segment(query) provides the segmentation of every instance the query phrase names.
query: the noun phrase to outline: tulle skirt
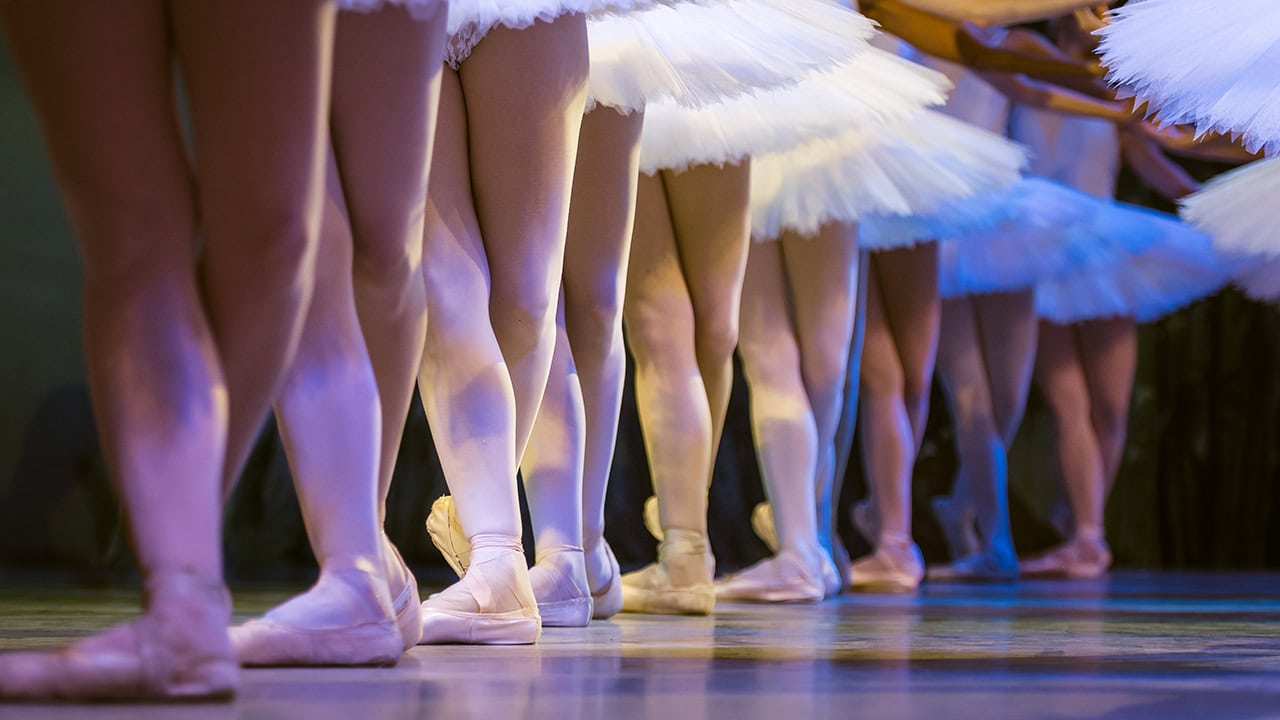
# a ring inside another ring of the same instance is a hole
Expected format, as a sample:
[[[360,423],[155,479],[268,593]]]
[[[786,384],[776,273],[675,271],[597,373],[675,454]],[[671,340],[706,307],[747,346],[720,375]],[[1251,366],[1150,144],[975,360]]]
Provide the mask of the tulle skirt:
[[[917,115],[924,107],[944,103],[947,85],[941,75],[879,49],[868,48],[853,59],[831,71],[812,76],[792,86],[768,92],[753,93],[694,110],[669,101],[652,104],[647,109],[642,137],[640,167],[647,174],[662,169],[681,170],[697,164],[731,164],[752,156],[793,149],[819,138],[829,138],[849,129],[880,125]]]
[[[1141,322],[1151,321],[1220,290],[1230,277],[1230,266],[1213,250],[1210,237],[1192,227],[1162,213],[1136,208],[1127,208],[1127,212],[1144,214],[1160,236],[1143,251],[1126,257],[1104,269],[1087,268],[1038,283],[1036,287],[1036,309],[1041,318],[1064,324],[1111,317],[1132,317]]]
[[[1261,259],[1253,258],[1237,258],[1234,263],[1232,276],[1234,284],[1250,297],[1263,302],[1274,303],[1280,300],[1280,258]]]
[[[863,52],[876,29],[869,19],[826,0],[711,0],[707,2],[676,2],[627,13],[598,13],[588,20],[591,67],[587,106],[604,105],[626,113],[636,111],[655,101],[668,100],[687,107],[701,107],[757,89],[771,89],[794,83],[810,73],[829,70]]]
[[[362,12],[374,12],[391,5],[398,5],[406,7],[413,18],[419,20],[428,20],[434,18],[443,7],[446,0],[337,0],[338,10]]]
[[[1272,257],[1280,256],[1280,206],[1280,158],[1254,162],[1219,176],[1207,184],[1198,192],[1183,199],[1181,214],[1188,221],[1213,236],[1216,247],[1225,252]]]
[[[1280,147],[1280,7],[1276,0],[1233,0],[1224,3],[1201,0],[1148,0],[1130,3],[1112,12],[1110,25],[1100,31],[1103,62],[1109,67],[1109,79],[1141,102],[1147,102],[1160,122],[1194,124],[1200,132],[1240,133],[1251,152],[1263,148],[1273,155]]]
[[[939,249],[939,291],[944,298],[1033,288],[1042,281],[1085,270],[1102,270],[1143,251],[1163,236],[1163,226],[1151,222],[1148,215],[1108,201],[1103,201],[1057,183],[1039,178],[1029,177],[1004,191],[990,194],[959,204],[971,216],[999,219],[994,226],[973,233],[944,237]]]
[[[448,36],[445,51],[445,63],[456,70],[483,37],[494,27],[503,26],[514,29],[526,28],[539,21],[548,22],[567,14],[588,14],[602,12],[624,12],[652,6],[656,0],[450,0],[446,29]],[[354,0],[361,3],[368,0]]]
[[[895,123],[857,126],[832,137],[815,140],[791,151],[753,156],[751,172],[752,234],[758,240],[774,239],[787,230],[803,234],[815,233],[821,225],[831,222],[858,222],[874,216],[902,217],[919,216],[935,212],[950,202],[1002,188],[1016,182],[1027,161],[1023,148],[1005,138],[931,111],[922,111]],[[959,212],[950,221],[961,223]],[[952,232],[968,226],[951,227]]]

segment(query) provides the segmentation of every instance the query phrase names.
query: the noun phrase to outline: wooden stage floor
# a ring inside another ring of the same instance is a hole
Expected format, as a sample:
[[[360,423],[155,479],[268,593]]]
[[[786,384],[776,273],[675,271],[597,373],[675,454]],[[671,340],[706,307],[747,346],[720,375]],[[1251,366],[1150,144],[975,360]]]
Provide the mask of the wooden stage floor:
[[[330,720],[466,719],[667,720],[848,718],[946,720],[1010,718],[1280,718],[1280,574],[1154,574],[1119,572],[1102,582],[1027,582],[1006,586],[929,586],[916,597],[857,595],[810,606],[723,605],[712,619],[625,615],[584,629],[547,629],[538,647],[418,647],[392,669],[273,669],[245,671],[240,700],[227,706],[147,707],[0,706],[0,718],[144,718]],[[132,615],[136,598],[127,593],[0,589],[0,650],[54,646]],[[237,613],[258,613],[284,596],[278,592],[237,592]]]

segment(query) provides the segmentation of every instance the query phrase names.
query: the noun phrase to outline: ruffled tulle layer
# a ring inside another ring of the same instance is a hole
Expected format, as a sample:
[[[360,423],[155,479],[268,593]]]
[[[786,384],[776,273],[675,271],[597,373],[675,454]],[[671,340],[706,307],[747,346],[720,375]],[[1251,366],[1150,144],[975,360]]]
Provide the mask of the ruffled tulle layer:
[[[1227,282],[1231,269],[1213,249],[1209,236],[1170,216],[1138,208],[1126,208],[1128,212],[1144,214],[1160,235],[1145,251],[1129,256],[1105,269],[1087,268],[1042,282],[1036,285],[1036,309],[1041,318],[1064,324],[1110,317],[1132,317],[1141,322],[1151,321],[1215,292]]]
[[[1097,33],[1102,37],[1100,51],[1109,71],[1108,78],[1138,100],[1149,104],[1152,112],[1161,122],[1194,124],[1200,132],[1240,133],[1250,151],[1262,148],[1273,154],[1280,149],[1280,72],[1280,4],[1272,0],[1235,0],[1225,3],[1196,0],[1147,0],[1129,3],[1111,13],[1111,24]]]
[[[1252,298],[1263,302],[1274,303],[1280,300],[1280,258],[1261,259],[1253,258],[1240,258],[1235,262],[1232,283]]]
[[[337,0],[337,6],[339,10],[362,12],[374,12],[390,5],[397,5],[406,7],[413,18],[419,20],[429,20],[435,17],[443,8],[447,0]]]
[[[1151,222],[1148,215],[1088,195],[1051,181],[1031,176],[1006,190],[961,203],[972,216],[1004,217],[994,226],[977,232],[943,239],[939,252],[939,289],[943,298],[1032,288],[1043,281],[1075,272],[1105,269],[1147,249],[1166,233],[1162,225]]]
[[[1181,213],[1186,220],[1213,236],[1216,247],[1223,251],[1268,257],[1280,257],[1280,234],[1276,230],[1280,220],[1280,158],[1258,161],[1219,176],[1207,184],[1198,192],[1183,199]]]
[[[653,6],[657,0],[450,0],[446,30],[448,37],[445,49],[445,63],[455,69],[468,57],[473,49],[490,30],[498,26],[519,29],[528,27],[539,21],[548,22],[567,14],[585,14],[634,11]]]
[[[857,222],[871,216],[917,216],[931,213],[954,201],[1002,188],[1016,182],[1027,161],[1024,149],[1007,139],[931,111],[923,111],[892,124],[857,127],[830,138],[818,139],[792,151],[752,157],[752,234],[758,240],[774,239],[787,230],[809,235],[827,222]],[[961,222],[958,212],[952,221]]]
[[[831,137],[853,128],[867,128],[914,116],[927,106],[943,103],[947,86],[941,75],[881,50],[869,48],[833,71],[817,74],[785,89],[750,94],[694,110],[668,101],[647,106],[642,138],[640,166],[643,172],[651,173],[661,169],[681,170],[696,164],[722,164],[738,162],[747,157],[793,149],[818,138]]]
[[[829,70],[863,52],[876,29],[869,19],[825,0],[713,0],[709,2],[679,2],[628,13],[603,13],[592,16],[588,23],[591,63],[588,105],[602,104],[625,112],[636,111],[655,101],[668,100],[689,107],[699,107],[737,96],[754,89],[771,89],[795,83],[812,72]]]

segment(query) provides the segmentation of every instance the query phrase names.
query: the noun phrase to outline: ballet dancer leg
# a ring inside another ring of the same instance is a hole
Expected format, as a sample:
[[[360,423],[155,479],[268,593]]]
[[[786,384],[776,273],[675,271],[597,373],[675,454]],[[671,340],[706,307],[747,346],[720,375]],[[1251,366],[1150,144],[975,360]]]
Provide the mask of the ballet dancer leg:
[[[1081,349],[1081,357],[1089,387],[1091,419],[1102,455],[1105,481],[1104,502],[1113,487],[1122,462],[1137,360],[1137,326],[1133,318],[1110,318],[1082,323],[1077,326],[1077,336]]]
[[[520,542],[521,524],[516,490],[515,401],[510,379],[489,319],[489,268],[472,199],[465,105],[457,72],[445,70],[441,89],[436,149],[427,198],[422,265],[430,314],[419,381],[422,400],[460,521],[475,545],[464,577],[473,576],[466,584],[460,583],[424,603],[423,642],[534,642],[540,634],[540,623]],[[480,633],[454,626],[474,622]],[[473,595],[472,583],[479,583],[480,596]]]
[[[791,315],[782,240],[751,244],[741,305],[739,351],[751,396],[750,411],[756,450],[775,529],[776,555],[716,583],[717,599],[774,602],[818,601],[824,596],[813,484],[815,480],[818,445],[817,429],[802,375],[800,351]]]
[[[835,505],[838,501],[837,464],[837,439],[852,349],[861,350],[856,331],[860,309],[858,282],[863,273],[856,225],[826,224],[813,239],[784,234],[782,241],[800,349],[801,367],[818,434],[818,449],[815,484],[819,540],[824,552],[822,560],[825,587],[828,594],[836,593],[843,583],[837,570],[837,561],[847,563],[847,552],[836,541]]]
[[[381,431],[376,502],[380,527],[419,367],[426,329],[426,298],[421,269],[423,218],[441,78],[447,4],[441,1],[431,17],[411,18],[403,7],[391,5],[373,13],[341,13],[337,31],[331,132],[354,241],[353,267],[355,300],[362,333],[377,383],[381,420]],[[421,625],[416,581],[390,540],[382,537],[382,560],[406,648],[416,643]]]
[[[1091,399],[1075,326],[1042,322],[1034,373],[1036,381],[1052,413],[1056,434],[1058,465],[1063,477],[1075,525],[1073,534],[1066,543],[1036,558],[1028,559],[1021,564],[1021,572],[1026,575],[1061,576],[1083,578],[1096,577],[1104,573],[1110,562],[1110,554],[1103,537],[1103,515],[1105,499],[1105,466],[1099,441],[1093,429]]]
[[[837,518],[844,483],[852,456],[858,415],[867,313],[867,298],[871,252],[862,249],[858,255],[858,266],[853,333],[848,352],[848,363],[840,405],[835,444],[836,465],[833,484],[827,497],[819,499],[819,520],[830,527],[830,546],[842,588],[848,587],[850,558],[838,531],[839,525]]]
[[[426,175],[443,45],[443,9],[432,21],[416,22],[400,7],[369,13],[340,13],[336,35],[334,95],[332,111],[334,150],[343,152],[342,171],[331,152],[316,290],[298,351],[277,405],[277,417],[290,459],[298,495],[321,574],[314,589],[232,632],[238,655],[245,664],[386,665],[418,641],[422,629],[416,583],[381,529],[386,494],[379,488],[379,446],[385,455],[387,433],[381,433],[379,389],[358,316],[353,283],[353,248],[365,248],[365,266],[381,260],[376,278],[364,267],[366,283],[390,287],[399,282],[404,307],[416,307],[414,325],[426,320],[419,264]],[[386,325],[395,316],[377,318],[370,330]],[[411,329],[403,335],[417,340],[414,364],[422,344]],[[388,109],[386,113],[367,113],[370,104]],[[412,387],[399,383],[406,402]],[[364,217],[353,229],[347,217]],[[393,618],[400,628],[390,633]]]
[[[199,8],[214,29],[201,48],[167,24],[187,14],[150,0],[102,5],[69,1],[6,3],[0,16],[26,87],[34,103],[81,250],[85,268],[85,341],[89,380],[106,458],[124,505],[144,586],[145,612],[137,621],[79,642],[60,653],[18,653],[0,656],[0,697],[87,699],[214,699],[230,697],[238,683],[234,657],[226,631],[231,606],[220,573],[221,470],[225,449],[228,400],[213,330],[196,278],[196,218],[211,209],[197,211],[191,171],[173,105],[173,47],[184,50],[184,71],[196,77],[211,69],[207,46],[235,36],[241,55],[229,62],[221,83],[200,84],[200,102],[191,96],[198,147],[211,153],[208,119],[218,116],[243,127],[240,147],[217,146],[224,156],[208,179],[217,192],[234,195],[223,182],[236,170],[247,177],[240,216],[260,228],[285,217],[308,229],[310,174],[317,175],[333,11],[317,1],[270,4],[225,3]],[[278,271],[272,279],[296,280],[280,306],[262,304],[277,288],[254,284],[240,290],[243,302],[256,305],[263,324],[296,325],[290,313],[305,300],[312,235],[258,233],[253,242],[206,233],[207,252],[215,242],[241,242],[247,265]],[[274,63],[252,78],[243,71],[272,51]],[[263,191],[256,179],[276,174],[282,186]],[[260,144],[281,151],[269,156],[252,151]],[[226,30],[243,22],[242,34]]]
[[[714,608],[714,564],[706,537],[707,482],[713,464],[714,408],[700,368],[709,363],[712,349],[722,351],[724,361],[729,363],[736,339],[738,305],[749,240],[748,199],[749,165],[744,163],[722,167],[697,166],[681,173],[641,177],[624,317],[636,362],[637,403],[664,533],[658,564],[624,577],[624,610],[707,614]],[[699,287],[697,302],[692,287]]]
[[[863,361],[863,448],[875,510],[875,553],[851,566],[851,584],[855,589],[914,590],[923,575],[923,562],[911,536],[911,476],[927,416],[928,395],[936,353],[940,308],[937,293],[937,258],[935,242],[912,248],[878,253],[873,256],[868,301],[867,335]]]

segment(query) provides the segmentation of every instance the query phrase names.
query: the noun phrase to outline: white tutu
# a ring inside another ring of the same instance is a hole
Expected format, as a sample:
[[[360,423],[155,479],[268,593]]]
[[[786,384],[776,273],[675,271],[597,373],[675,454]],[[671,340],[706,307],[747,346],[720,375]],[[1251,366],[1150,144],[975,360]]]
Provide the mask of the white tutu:
[[[1280,194],[1280,157],[1254,162],[1219,176],[1207,184],[1199,191],[1183,199],[1181,214],[1188,221],[1213,236],[1215,245],[1222,251],[1271,257],[1280,256],[1280,235],[1277,231],[1280,215],[1276,204]]]
[[[717,0],[709,2],[679,2],[627,13],[603,13],[592,16],[587,24],[592,67],[588,89],[588,108],[601,104],[626,112],[636,111],[655,101],[670,100],[692,108],[740,95],[752,89],[766,89],[791,84],[811,72],[830,69],[864,51],[876,29],[869,19],[826,0]]]
[[[337,0],[337,6],[339,10],[361,12],[374,12],[390,5],[398,5],[405,6],[412,17],[417,20],[430,20],[443,8],[447,0]]]
[[[1041,318],[1063,324],[1110,317],[1132,317],[1141,322],[1149,322],[1217,291],[1228,281],[1229,267],[1213,250],[1210,238],[1190,226],[1162,213],[1130,207],[1127,212],[1143,214],[1161,235],[1144,250],[1104,269],[1087,268],[1038,283],[1036,287],[1036,310]]]
[[[1261,259],[1251,258],[1242,258],[1236,261],[1233,276],[1233,283],[1250,297],[1263,302],[1274,303],[1280,300],[1280,258]]]
[[[1150,109],[1161,122],[1195,124],[1199,132],[1240,133],[1251,152],[1264,147],[1270,154],[1280,150],[1280,50],[1280,4],[1273,0],[1232,0],[1226,3],[1201,0],[1147,0],[1128,4],[1112,12],[1110,25],[1099,31],[1103,61],[1109,68],[1108,79],[1142,102],[1149,103]]]
[[[1022,147],[1004,138],[932,111],[922,111],[897,122],[856,127],[829,138],[818,139],[791,151],[753,156],[751,171],[752,234],[758,240],[775,239],[784,229],[810,235],[827,222],[857,222],[872,216],[916,216],[932,213],[952,201],[1003,188],[1017,181],[1027,159]]]
[[[939,74],[880,50],[869,47],[850,62],[783,89],[746,95],[699,109],[689,109],[668,101],[648,106],[642,135],[640,167],[646,174],[662,169],[680,170],[696,164],[721,164],[737,162],[749,156],[793,149],[813,139],[832,136],[851,128],[879,125],[915,115],[925,106],[941,104],[945,99],[946,83]]]
[[[539,21],[550,22],[564,15],[630,11],[652,6],[657,0],[449,0],[449,10],[446,28],[448,39],[445,50],[445,63],[456,70],[483,37],[494,27],[503,26],[513,29],[523,29]]]

